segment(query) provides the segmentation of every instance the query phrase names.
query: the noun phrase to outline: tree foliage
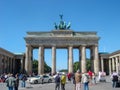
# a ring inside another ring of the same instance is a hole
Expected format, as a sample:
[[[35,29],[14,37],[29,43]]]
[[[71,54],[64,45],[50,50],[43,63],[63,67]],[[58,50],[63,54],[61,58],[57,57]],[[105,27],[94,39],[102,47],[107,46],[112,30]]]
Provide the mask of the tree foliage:
[[[74,72],[76,72],[79,68],[80,70],[80,63],[78,61],[74,63],[73,68]]]
[[[81,70],[80,66],[80,62],[78,61],[76,61],[73,66],[73,69],[75,73],[78,69]],[[87,68],[86,66],[87,70],[87,71],[91,69],[91,60],[89,59],[85,60],[87,61],[86,64]]]
[[[38,74],[38,60],[33,60],[32,69],[34,73]],[[44,62],[44,73],[48,73],[51,72],[51,67],[46,64],[46,62]]]

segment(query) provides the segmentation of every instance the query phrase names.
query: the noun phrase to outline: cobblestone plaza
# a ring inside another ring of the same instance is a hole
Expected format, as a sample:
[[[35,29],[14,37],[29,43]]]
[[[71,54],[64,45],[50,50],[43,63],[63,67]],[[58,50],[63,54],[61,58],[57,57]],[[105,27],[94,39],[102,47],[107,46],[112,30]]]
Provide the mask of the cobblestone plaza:
[[[26,88],[23,88],[19,87],[19,90],[55,90],[55,89],[54,86],[55,88],[55,83],[51,83],[41,84],[33,84],[31,85],[27,83]],[[92,90],[120,90],[120,88],[112,88],[112,84],[110,80],[110,77],[108,76],[107,75],[106,80],[108,82],[97,82],[97,84],[95,85],[89,86],[89,89]],[[74,84],[70,83],[72,82],[67,82],[66,87],[65,85],[66,90],[74,90]],[[5,83],[0,83],[0,90],[7,90],[7,88]],[[82,90],[83,90],[83,84],[81,89]]]

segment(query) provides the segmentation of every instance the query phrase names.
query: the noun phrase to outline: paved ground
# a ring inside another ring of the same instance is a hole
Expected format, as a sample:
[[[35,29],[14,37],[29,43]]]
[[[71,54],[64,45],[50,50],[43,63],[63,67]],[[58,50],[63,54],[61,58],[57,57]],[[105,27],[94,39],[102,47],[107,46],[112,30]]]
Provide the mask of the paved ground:
[[[40,84],[36,84],[32,85],[28,83],[27,82],[26,88],[23,88],[19,87],[19,90],[56,90],[54,89],[55,85],[56,84],[52,83]],[[89,86],[90,89],[88,90],[120,90],[120,88],[117,88],[113,89],[111,84],[111,80],[110,82],[109,77],[107,77],[107,82],[106,83],[104,82],[98,82],[97,85],[95,85]],[[74,85],[70,82],[68,82],[65,87],[66,89],[67,90],[74,90]],[[7,90],[6,84],[4,83],[0,83],[0,90]],[[80,89],[83,90],[83,87]]]

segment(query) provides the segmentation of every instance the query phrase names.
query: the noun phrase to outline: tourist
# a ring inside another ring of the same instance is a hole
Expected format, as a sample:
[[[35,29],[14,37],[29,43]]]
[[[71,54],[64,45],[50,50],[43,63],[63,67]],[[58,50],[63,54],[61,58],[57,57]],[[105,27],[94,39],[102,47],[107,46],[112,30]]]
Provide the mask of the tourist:
[[[22,87],[26,87],[26,83],[27,77],[24,73],[23,76],[21,80],[22,81],[21,84]]]
[[[60,77],[58,72],[55,78],[55,90],[59,90],[60,88]]]
[[[115,88],[117,84],[119,75],[118,74],[116,71],[117,70],[114,70],[111,76],[112,82],[112,87]]]
[[[76,88],[75,76],[75,74],[73,74],[72,79],[73,79],[74,89],[75,90]]]
[[[96,76],[95,72],[93,72],[92,77],[92,84],[95,85],[96,85]]]
[[[64,72],[61,77],[61,90],[65,90],[66,78],[66,76]]]
[[[19,78],[17,73],[15,76],[16,81],[15,79],[15,85],[14,90],[18,90],[19,84]]]
[[[5,82],[6,82],[8,89],[9,90],[13,90],[15,83],[15,77],[14,79],[13,74],[9,74],[9,75]]]
[[[71,81],[71,73],[69,73],[67,74],[68,80],[69,81]]]
[[[92,76],[93,74],[91,70],[89,70],[88,73],[90,81],[91,82],[89,82],[91,86],[92,84]]]
[[[84,88],[84,90],[89,90],[89,84],[88,86],[89,82],[89,79],[90,81],[88,73],[83,73],[82,76],[82,81]]]
[[[102,72],[100,71],[99,70],[98,77],[98,81],[102,80],[101,79]]]
[[[81,79],[82,77],[79,70],[77,70],[77,72],[75,74],[75,81],[76,85],[74,86],[76,86],[76,90],[80,90],[81,86]]]

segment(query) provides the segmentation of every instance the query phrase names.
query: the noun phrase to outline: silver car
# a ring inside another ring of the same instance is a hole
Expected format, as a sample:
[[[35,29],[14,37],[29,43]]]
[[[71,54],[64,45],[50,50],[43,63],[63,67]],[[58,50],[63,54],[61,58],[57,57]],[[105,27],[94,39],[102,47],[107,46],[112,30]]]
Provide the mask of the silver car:
[[[27,81],[32,84],[36,84],[41,83],[41,84],[46,83],[51,83],[53,81],[51,77],[47,75],[39,75],[37,76],[28,78],[28,80]]]

